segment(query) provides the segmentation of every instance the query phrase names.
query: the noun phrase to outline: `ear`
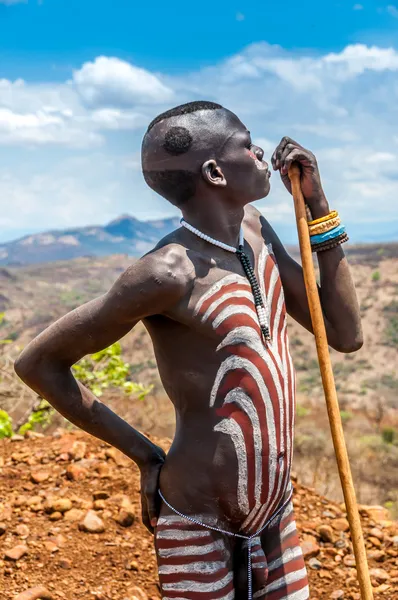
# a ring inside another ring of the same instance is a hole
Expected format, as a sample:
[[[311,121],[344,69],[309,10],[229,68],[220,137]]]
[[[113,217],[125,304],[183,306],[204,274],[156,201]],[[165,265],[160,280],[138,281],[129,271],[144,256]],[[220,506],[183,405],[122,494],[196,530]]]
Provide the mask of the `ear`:
[[[222,187],[227,187],[227,181],[221,169],[217,164],[217,162],[213,159],[212,159],[205,162],[202,166],[202,175],[206,182],[212,185]]]

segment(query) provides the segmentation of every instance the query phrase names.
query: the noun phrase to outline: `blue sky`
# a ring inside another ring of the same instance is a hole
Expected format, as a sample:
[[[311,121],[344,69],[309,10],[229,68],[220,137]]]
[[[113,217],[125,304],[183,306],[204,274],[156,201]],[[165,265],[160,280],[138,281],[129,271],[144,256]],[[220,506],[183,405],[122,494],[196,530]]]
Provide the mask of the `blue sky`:
[[[354,240],[398,239],[398,2],[324,2],[314,1],[249,4],[233,0],[210,5],[183,1],[142,3],[125,0],[101,1],[83,0],[0,0],[0,242],[40,230],[105,222],[125,212],[144,219],[175,215],[175,210],[145,187],[139,167],[139,147],[146,125],[156,114],[178,103],[200,98],[218,101],[237,112],[269,156],[283,134],[293,137],[316,152],[329,202],[340,211]],[[294,218],[290,199],[274,176],[271,196],[258,204],[287,242],[294,241]]]

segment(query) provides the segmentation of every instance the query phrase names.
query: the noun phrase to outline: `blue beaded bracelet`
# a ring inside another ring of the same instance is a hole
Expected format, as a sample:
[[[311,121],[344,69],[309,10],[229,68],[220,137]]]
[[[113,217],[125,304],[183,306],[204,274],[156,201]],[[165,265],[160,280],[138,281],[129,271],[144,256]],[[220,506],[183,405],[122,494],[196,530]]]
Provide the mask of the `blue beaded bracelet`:
[[[311,245],[317,244],[334,239],[335,238],[344,233],[345,233],[345,229],[344,225],[340,225],[325,233],[312,236],[311,235],[310,241],[311,239]]]

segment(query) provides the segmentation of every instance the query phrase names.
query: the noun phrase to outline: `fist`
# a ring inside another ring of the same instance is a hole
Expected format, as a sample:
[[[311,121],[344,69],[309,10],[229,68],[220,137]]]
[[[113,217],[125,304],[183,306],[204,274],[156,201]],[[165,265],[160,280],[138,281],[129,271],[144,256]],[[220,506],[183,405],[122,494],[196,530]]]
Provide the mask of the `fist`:
[[[326,202],[325,195],[323,191],[318,165],[314,154],[310,151],[304,148],[297,142],[288,137],[284,137],[281,141],[272,155],[271,162],[274,170],[279,170],[283,182],[290,194],[291,192],[291,186],[288,171],[292,163],[295,162],[299,164],[301,172],[301,187],[303,195],[310,209],[314,208],[318,205]]]

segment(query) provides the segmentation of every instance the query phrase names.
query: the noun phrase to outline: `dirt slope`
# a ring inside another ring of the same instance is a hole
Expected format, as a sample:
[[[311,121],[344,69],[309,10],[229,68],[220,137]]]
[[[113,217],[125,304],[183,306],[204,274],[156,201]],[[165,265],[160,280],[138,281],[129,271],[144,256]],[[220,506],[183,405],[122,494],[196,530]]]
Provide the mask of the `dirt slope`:
[[[0,599],[36,600],[40,598],[74,600],[154,600],[159,598],[154,552],[150,535],[140,523],[139,484],[138,471],[128,459],[99,441],[80,432],[69,433],[59,429],[52,436],[0,441]],[[312,490],[295,483],[294,503],[311,582],[312,600],[331,599],[360,600],[355,577],[354,560],[344,512],[340,506],[318,495]],[[391,600],[398,598],[398,522],[390,521],[386,509],[362,507],[363,524],[376,599]],[[167,450],[168,440],[158,441]],[[33,588],[29,595],[20,595]],[[87,528],[98,532],[90,533]]]

